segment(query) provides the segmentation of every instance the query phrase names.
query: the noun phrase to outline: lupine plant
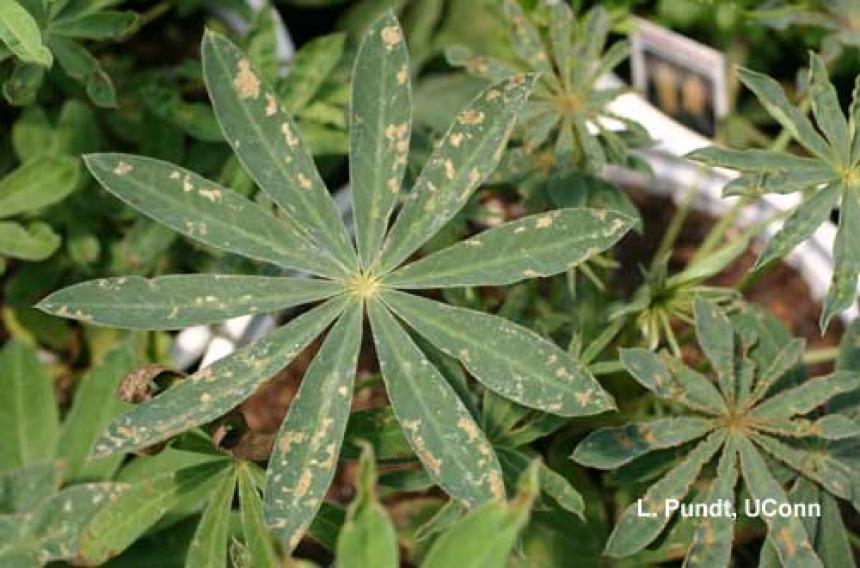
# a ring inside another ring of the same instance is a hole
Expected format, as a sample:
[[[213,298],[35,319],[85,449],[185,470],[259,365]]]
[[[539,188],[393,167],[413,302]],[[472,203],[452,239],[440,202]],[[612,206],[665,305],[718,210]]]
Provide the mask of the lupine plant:
[[[534,12],[540,20],[533,22],[516,1],[505,0],[504,11],[511,27],[511,42],[518,60],[511,63],[487,56],[475,55],[461,47],[450,47],[446,53],[449,61],[482,78],[497,80],[525,70],[541,74],[535,92],[523,113],[522,126],[523,153],[518,162],[530,163],[535,170],[552,170],[555,163],[564,166],[572,163],[587,171],[598,171],[608,162],[626,164],[629,146],[640,145],[649,139],[640,125],[607,109],[606,105],[625,91],[624,87],[598,87],[598,80],[628,57],[629,45],[626,41],[617,42],[604,52],[609,28],[609,15],[603,7],[595,6],[579,21],[566,3],[558,2]],[[627,132],[619,133],[607,126],[613,120],[626,128]],[[589,128],[597,129],[593,135]]]
[[[860,265],[860,259],[850,233],[860,220],[860,136],[857,113],[860,103],[860,81],[855,88],[847,118],[841,109],[836,90],[829,80],[827,71],[821,59],[813,52],[810,56],[809,82],[813,113],[818,129],[814,127],[802,111],[790,102],[780,85],[770,77],[747,69],[739,69],[739,78],[752,91],[767,110],[797,141],[809,154],[808,158],[787,153],[762,150],[737,151],[712,147],[693,152],[690,157],[708,164],[726,166],[745,173],[725,187],[726,195],[775,193],[782,194],[800,192],[802,199],[757,259],[757,268],[783,257],[813,233],[821,224],[828,220],[833,209],[839,205],[839,227],[833,247],[834,269],[832,280],[821,315],[820,326],[825,330],[833,316],[854,304]]]
[[[606,555],[622,558],[640,551],[661,534],[676,511],[668,511],[669,500],[683,501],[707,464],[717,459],[716,473],[705,492],[693,501],[707,504],[725,500],[741,509],[735,497],[739,477],[750,499],[773,499],[782,504],[791,503],[780,482],[771,474],[765,456],[779,461],[829,493],[856,505],[857,478],[851,466],[829,451],[817,449],[823,442],[855,439],[860,433],[860,424],[842,413],[819,413],[815,410],[841,394],[856,391],[860,377],[854,371],[843,371],[793,384],[790,375],[802,356],[805,341],[797,339],[788,342],[771,359],[760,360],[752,354],[760,337],[746,329],[737,334],[725,313],[713,302],[698,298],[695,304],[695,328],[698,341],[714,373],[713,379],[693,369],[676,358],[640,348],[621,350],[621,364],[640,385],[660,398],[687,408],[692,414],[595,430],[580,443],[572,457],[582,465],[613,470],[652,452],[684,445],[687,454],[647,490],[643,497],[624,511],[606,545]],[[767,544],[772,546],[783,566],[822,566],[800,516],[765,516],[768,527]],[[692,566],[721,566],[729,564],[734,523],[732,516],[725,514],[701,520],[684,562]],[[832,541],[844,535],[826,535]]]
[[[176,329],[245,314],[263,313],[323,300],[265,338],[200,371],[114,421],[96,447],[96,455],[114,455],[145,448],[215,419],[232,409],[331,326],[277,435],[266,479],[265,519],[292,550],[312,522],[333,477],[348,417],[365,312],[368,317],[389,401],[410,445],[433,481],[456,499],[473,506],[504,495],[502,472],[492,446],[461,400],[413,339],[413,332],[461,364],[488,389],[525,406],[562,416],[585,416],[610,410],[615,404],[582,364],[536,333],[498,317],[451,306],[406,291],[464,286],[494,286],[559,273],[615,244],[632,225],[632,218],[611,210],[565,209],[527,216],[403,265],[459,211],[497,162],[537,77],[519,74],[485,89],[462,111],[436,147],[389,228],[388,221],[400,195],[409,147],[411,114],[409,58],[400,27],[389,14],[371,25],[355,59],[350,122],[350,175],[356,239],[355,249],[293,121],[245,55],[222,36],[208,32],[202,46],[204,74],[217,118],[230,145],[257,184],[279,208],[272,212],[184,168],[145,157],[103,153],[85,157],[91,172],[113,195],[181,234],[207,245],[312,276],[175,275],[146,280],[138,277],[97,279],[56,292],[38,305],[43,311],[93,324],[138,329]]]
[[[690,212],[702,195],[695,186],[673,206],[617,179],[647,179],[648,137],[636,122],[611,112],[624,87],[607,75],[628,56],[624,1],[589,8],[564,0],[395,1],[281,0],[254,11],[242,0],[164,0],[150,5],[112,0],[0,0],[0,78],[7,103],[0,114],[0,342],[0,512],[0,566],[83,565],[233,568],[320,565],[398,567],[654,566],[852,566],[859,541],[860,323],[848,323],[859,272],[852,230],[860,218],[859,86],[849,107],[851,50],[813,55],[796,103],[766,74],[740,69],[740,117],[755,123],[769,112],[783,130],[769,150],[701,149],[690,158],[741,172],[724,191],[736,201],[713,222]],[[783,262],[794,247],[834,219],[835,275],[823,308],[796,296],[800,278]],[[770,499],[779,506],[820,505],[821,517],[748,517],[747,499]],[[827,1],[826,42],[850,46],[852,22]],[[744,226],[758,199],[797,200],[789,210]],[[297,50],[289,62],[277,56],[279,17],[294,33]],[[321,30],[293,26],[322,3],[336,23]],[[216,337],[203,357],[178,351],[204,327]],[[689,516],[687,510],[728,503],[739,515]],[[772,50],[752,47],[744,64],[760,70]],[[783,225],[768,242],[756,237],[777,220]],[[228,355],[212,357],[227,337],[235,344]],[[776,14],[779,2],[747,15]],[[236,340],[240,320],[252,323]]]

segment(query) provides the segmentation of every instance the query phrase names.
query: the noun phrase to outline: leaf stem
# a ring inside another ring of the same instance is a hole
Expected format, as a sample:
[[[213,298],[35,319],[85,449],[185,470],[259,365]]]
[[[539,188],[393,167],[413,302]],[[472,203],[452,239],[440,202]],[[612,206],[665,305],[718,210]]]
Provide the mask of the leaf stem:
[[[832,362],[835,361],[839,354],[839,347],[826,347],[828,348],[823,348],[807,350],[804,354],[803,360],[806,365],[812,365]]]

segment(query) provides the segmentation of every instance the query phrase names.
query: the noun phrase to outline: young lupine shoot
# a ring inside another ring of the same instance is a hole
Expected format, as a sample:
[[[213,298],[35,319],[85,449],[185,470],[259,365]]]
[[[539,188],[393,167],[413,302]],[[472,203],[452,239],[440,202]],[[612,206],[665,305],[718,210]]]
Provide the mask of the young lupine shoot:
[[[779,504],[790,503],[782,484],[775,479],[765,458],[776,460],[835,497],[856,502],[855,492],[860,476],[834,452],[818,452],[814,447],[829,442],[856,440],[860,433],[860,424],[847,415],[834,412],[822,414],[816,410],[840,395],[860,389],[860,373],[844,370],[796,384],[783,379],[800,363],[804,346],[803,340],[789,341],[767,361],[755,359],[756,343],[763,340],[747,328],[738,336],[725,313],[714,303],[698,297],[694,303],[696,337],[714,373],[713,378],[695,371],[673,357],[638,348],[621,350],[622,365],[646,389],[659,398],[686,406],[694,414],[600,429],[590,433],[577,447],[572,458],[583,465],[611,471],[651,452],[683,446],[689,448],[687,455],[647,490],[639,502],[631,504],[622,514],[606,545],[606,555],[618,558],[634,555],[655,540],[669,523],[673,514],[667,514],[667,500],[684,500],[708,463],[717,460],[716,474],[707,492],[707,501],[735,499],[737,482],[740,477],[751,499],[775,499]],[[822,566],[800,517],[765,516],[769,541],[784,566]],[[725,516],[705,518],[700,522],[684,565],[692,566],[724,566],[729,564],[735,520]]]
[[[445,54],[452,65],[464,67],[468,73],[490,80],[498,80],[525,70],[541,74],[535,92],[523,111],[522,128],[522,154],[512,152],[510,158],[520,163],[527,163],[536,170],[547,170],[546,164],[575,165],[593,172],[599,172],[607,162],[626,164],[629,147],[645,144],[650,138],[639,124],[608,109],[607,104],[624,92],[626,88],[599,88],[598,80],[628,57],[629,49],[628,41],[619,41],[604,51],[609,30],[609,15],[604,7],[597,5],[578,20],[566,2],[547,3],[527,15],[516,0],[504,0],[504,11],[511,28],[511,44],[517,57],[514,64],[489,57],[474,55],[462,47],[450,47]],[[622,123],[626,131],[619,132],[607,127],[608,122]]]
[[[99,456],[138,450],[214,420],[234,408],[291,361],[318,336],[331,328],[282,424],[269,464],[263,510],[266,521],[291,550],[301,539],[319,509],[338,462],[351,401],[364,315],[367,311],[382,374],[395,417],[431,480],[459,501],[472,506],[505,495],[499,462],[486,436],[460,398],[409,333],[408,329],[463,365],[484,387],[527,407],[562,416],[591,415],[612,409],[613,401],[584,366],[546,338],[499,317],[451,306],[400,291],[463,286],[495,286],[561,273],[613,246],[631,227],[635,220],[615,210],[565,209],[534,215],[500,226],[401,267],[461,210],[499,161],[517,117],[535,86],[536,75],[515,74],[484,89],[456,118],[431,155],[390,227],[388,221],[399,199],[409,148],[411,113],[408,54],[401,27],[391,13],[371,24],[359,49],[353,72],[350,157],[357,249],[353,244],[293,121],[249,59],[223,36],[207,32],[202,47],[204,73],[216,115],[227,139],[252,178],[280,209],[277,215],[234,192],[180,167],[148,158],[119,154],[88,155],[88,168],[107,190],[153,219],[194,240],[253,259],[308,273],[314,278],[207,275],[177,275],[154,279],[124,278],[94,280],[54,293],[38,305],[43,311],[93,324],[136,329],[174,329],[246,314],[272,312],[310,302],[323,302],[260,340],[203,369],[115,420],[95,448]],[[213,526],[221,516],[213,509]]]
[[[799,108],[791,104],[780,85],[770,77],[748,69],[739,69],[739,78],[756,96],[768,112],[809,154],[808,158],[782,151],[758,150],[734,150],[711,147],[692,152],[689,157],[707,164],[739,170],[743,175],[726,186],[725,195],[802,192],[803,197],[759,256],[756,269],[779,260],[812,235],[820,225],[828,221],[834,208],[839,207],[839,225],[833,247],[834,271],[820,319],[820,328],[824,331],[834,315],[854,305],[857,294],[857,281],[860,274],[860,250],[851,234],[860,222],[860,124],[857,119],[860,108],[860,77],[856,83],[848,116],[843,113],[835,88],[829,79],[824,63],[818,55],[810,53],[809,90],[816,127]]]

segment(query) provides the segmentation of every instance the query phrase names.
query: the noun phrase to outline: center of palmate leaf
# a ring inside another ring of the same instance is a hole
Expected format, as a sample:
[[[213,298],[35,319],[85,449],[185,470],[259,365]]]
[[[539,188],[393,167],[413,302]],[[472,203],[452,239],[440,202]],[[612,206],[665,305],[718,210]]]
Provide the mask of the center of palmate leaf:
[[[742,433],[746,433],[752,425],[752,421],[745,414],[737,412],[730,412],[722,416],[722,420],[724,427],[731,431],[734,431]]]
[[[570,116],[579,113],[583,108],[582,101],[579,96],[573,93],[565,93],[558,96],[555,101],[558,108],[563,115]]]
[[[371,275],[363,273],[358,273],[348,281],[348,288],[351,294],[365,300],[371,299],[378,291],[379,287],[379,283],[377,278]]]
[[[840,175],[842,179],[843,184],[847,186],[853,186],[855,187],[860,186],[860,166],[855,166],[850,168],[844,168],[840,171]]]

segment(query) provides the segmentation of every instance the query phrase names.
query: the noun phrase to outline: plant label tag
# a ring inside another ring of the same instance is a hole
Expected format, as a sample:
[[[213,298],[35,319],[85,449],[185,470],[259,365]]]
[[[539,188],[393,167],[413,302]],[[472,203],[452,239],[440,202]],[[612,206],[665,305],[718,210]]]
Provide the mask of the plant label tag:
[[[631,72],[633,84],[652,104],[674,119],[688,127],[708,137],[715,136],[718,121],[728,113],[728,97],[726,75],[726,60],[723,53],[670,30],[641,19],[636,19],[631,37]]]

